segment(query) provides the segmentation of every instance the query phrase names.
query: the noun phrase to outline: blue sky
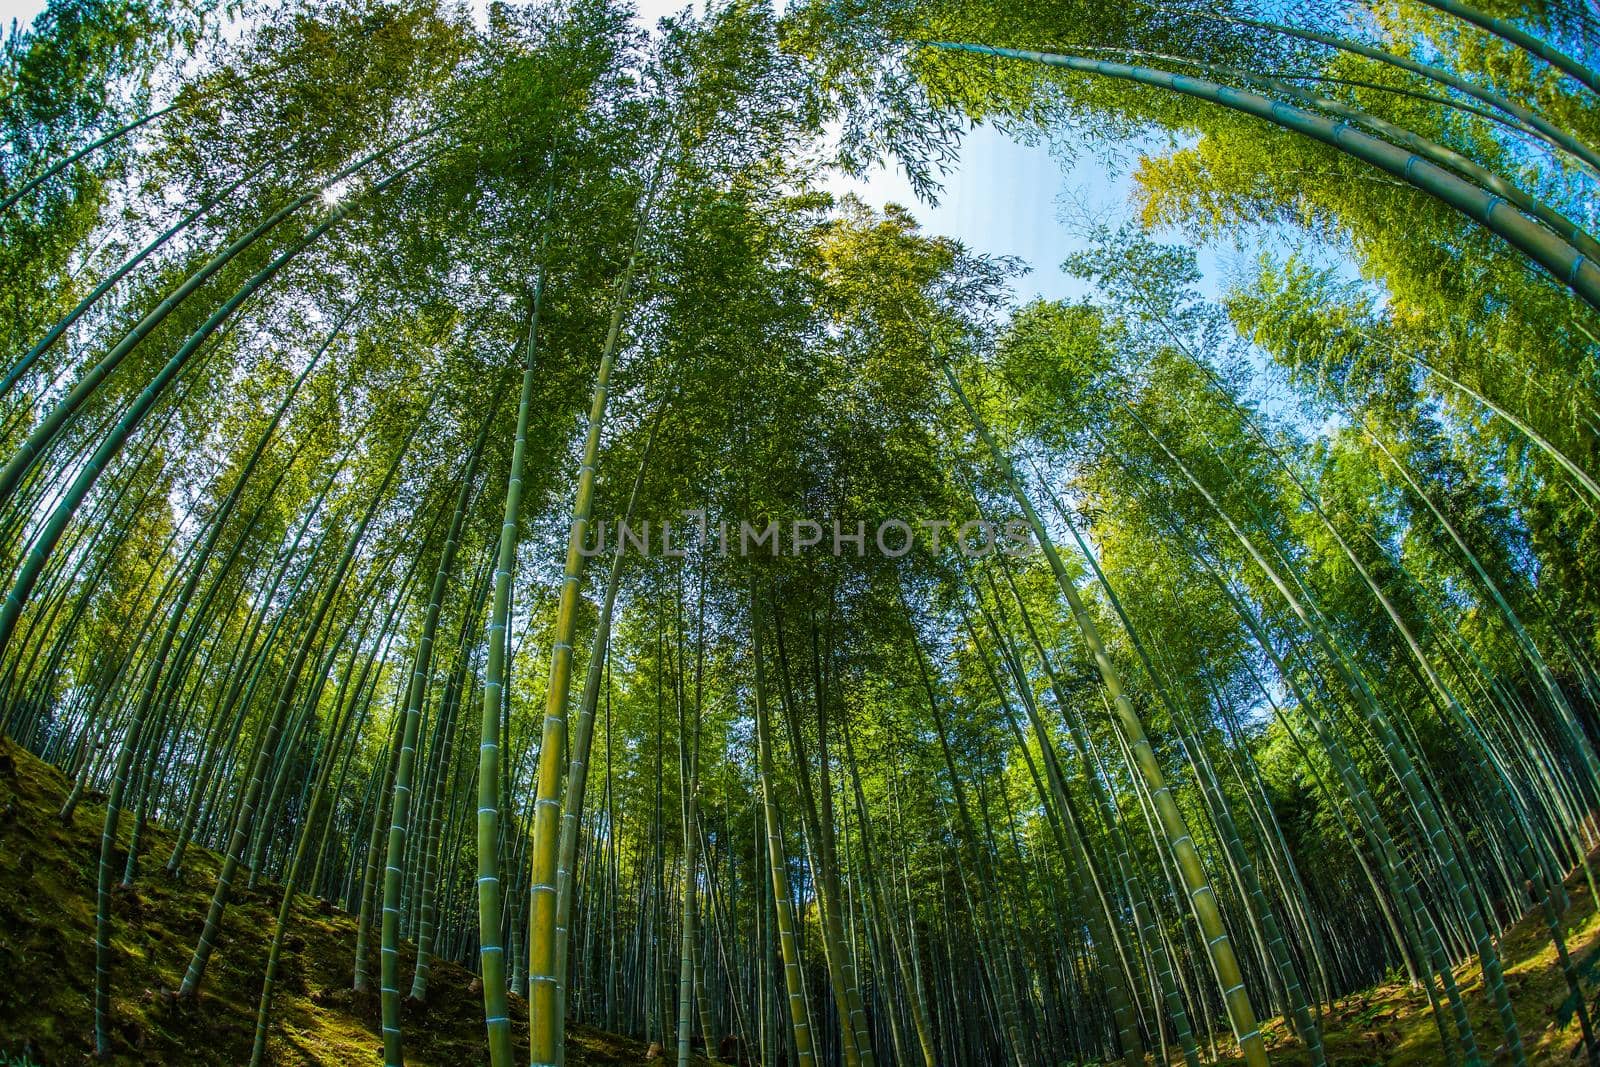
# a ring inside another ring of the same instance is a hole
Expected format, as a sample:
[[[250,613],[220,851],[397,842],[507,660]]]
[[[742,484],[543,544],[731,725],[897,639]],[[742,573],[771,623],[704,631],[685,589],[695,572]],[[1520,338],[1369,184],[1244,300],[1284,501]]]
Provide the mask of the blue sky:
[[[942,180],[943,190],[936,205],[919,203],[904,174],[892,162],[857,180],[838,174],[827,186],[835,194],[853,193],[874,208],[893,201],[911,210],[927,232],[954,237],[976,252],[1020,257],[1033,271],[1017,284],[1018,297],[1068,298],[1083,295],[1083,286],[1060,271],[1060,262],[1081,243],[1060,220],[1063,202],[1078,205],[1097,215],[1121,216],[1127,209],[1128,179],[1109,175],[1094,158],[1083,157],[1068,168],[1043,145],[1020,144],[992,127],[978,127],[964,138],[958,163]],[[660,17],[703,5],[682,0],[634,0],[641,21],[651,25]]]
[[[1109,174],[1096,159],[1085,156],[1067,165],[1041,145],[1022,144],[989,126],[974,128],[963,141],[959,162],[943,180],[944,189],[937,206],[918,203],[903,173],[895,167],[879,168],[862,181],[840,176],[829,184],[834,192],[853,192],[874,207],[892,201],[911,209],[927,231],[957,238],[975,251],[1019,257],[1034,270],[1016,286],[1022,299],[1038,296],[1053,299],[1083,295],[1083,286],[1060,271],[1060,262],[1082,243],[1061,220],[1064,208],[1117,218],[1128,212],[1128,179]]]
[[[1129,185],[1125,176],[1113,177],[1093,158],[1083,157],[1068,168],[1042,145],[1023,145],[991,127],[978,127],[964,139],[958,163],[943,179],[938,205],[919,203],[903,173],[892,164],[878,168],[861,180],[839,175],[827,184],[831,192],[853,193],[875,208],[892,201],[912,210],[926,231],[956,238],[977,252],[1020,257],[1033,271],[1017,284],[1018,296],[1025,300],[1037,296],[1053,299],[1082,296],[1083,286],[1060,271],[1060,262],[1081,243],[1060,220],[1063,203],[1078,205],[1097,215],[1119,217],[1127,211]],[[701,5],[683,0],[634,0],[642,22],[650,25],[663,16]]]

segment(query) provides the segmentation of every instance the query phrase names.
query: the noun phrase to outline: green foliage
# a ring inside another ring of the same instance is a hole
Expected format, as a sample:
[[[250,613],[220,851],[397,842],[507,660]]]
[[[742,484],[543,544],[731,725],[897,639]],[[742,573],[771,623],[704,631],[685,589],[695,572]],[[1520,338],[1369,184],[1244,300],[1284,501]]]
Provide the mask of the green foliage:
[[[565,1000],[570,1011],[657,1040],[676,1034],[673,990],[698,953],[705,1023],[783,1052],[793,1036],[782,966],[802,968],[818,1033],[863,1005],[859,1038],[953,1063],[1131,1060],[1164,1038],[1195,1050],[1232,1018],[1310,1017],[1343,992],[1405,976],[1440,1004],[1441,1039],[1490,1049],[1518,1033],[1495,939],[1532,901],[1553,906],[1539,939],[1577,938],[1554,882],[1583,860],[1600,781],[1593,742],[1600,691],[1600,518],[1586,473],[1600,466],[1595,318],[1560,285],[1457,211],[1327,145],[1149,86],[925,46],[959,40],[1160,64],[1295,100],[1280,74],[1518,183],[1554,211],[1587,221],[1592,180],[1546,139],[1530,147],[1417,72],[1238,21],[1262,12],[1049,3],[719,4],[645,28],[612,0],[490,6],[482,27],[457,3],[279,4],[214,34],[211,8],[60,2],[5,47],[0,192],[9,195],[113,128],[157,116],[51,175],[0,217],[0,344],[16,384],[0,395],[0,438],[18,476],[0,504],[11,626],[0,640],[0,724],[67,772],[91,804],[108,795],[99,1035],[118,1047],[139,916],[111,884],[158,840],[176,873],[189,845],[231,847],[245,899],[212,888],[214,932],[269,923],[258,883],[280,877],[358,918],[362,949],[428,937],[441,958],[499,951],[518,994],[526,993],[534,822],[575,793],[545,665],[559,655],[581,679],[598,653],[594,743],[578,833]],[[926,193],[974,120],[1074,150],[1136,156],[1136,220],[1086,228],[1064,264],[1082,299],[1019,302],[1020,264],[920,230],[911,211],[822,193],[829,171],[894,157]],[[1438,62],[1592,140],[1596,108],[1525,54],[1413,7],[1362,11],[1361,39]],[[622,559],[615,616],[601,627],[609,558],[565,557],[581,481],[612,545],[631,500],[657,551]],[[986,520],[1047,533],[1059,557],[964,554],[954,532]],[[1572,997],[1549,1041],[1587,1026],[1596,957],[1574,952]],[[504,523],[523,365],[531,366],[517,523]],[[503,906],[496,945],[478,928],[479,872],[491,849]],[[774,765],[757,768],[755,614]],[[775,936],[774,851],[793,894],[795,944]],[[881,523],[943,527],[900,555],[873,543]],[[294,934],[271,928],[284,968],[264,982],[296,1005]],[[402,1007],[395,950],[379,969],[408,1044],[427,1018]],[[106,291],[27,366],[11,365],[102,282]],[[739,555],[743,522],[781,530],[776,551]],[[1474,948],[1494,1023],[1454,975]],[[230,994],[257,962],[218,940]],[[691,542],[702,514],[713,540],[665,556],[661,524]],[[1346,1012],[1351,1028],[1381,1025],[1387,1001]],[[819,523],[811,552],[788,540],[795,519]],[[1221,280],[1209,266],[1226,242],[1242,250]],[[831,552],[834,521],[865,543]],[[260,1052],[283,1037],[263,1008]],[[510,658],[491,681],[489,642]]]

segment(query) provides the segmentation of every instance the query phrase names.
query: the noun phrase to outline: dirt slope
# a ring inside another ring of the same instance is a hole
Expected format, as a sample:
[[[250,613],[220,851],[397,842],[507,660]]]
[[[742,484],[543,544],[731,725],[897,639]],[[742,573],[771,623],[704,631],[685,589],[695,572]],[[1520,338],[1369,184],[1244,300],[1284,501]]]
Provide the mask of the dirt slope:
[[[0,738],[0,1064],[77,1065],[92,1061],[93,903],[103,809],[90,798],[66,828],[55,817],[67,789],[61,773]],[[115,898],[114,1063],[243,1065],[249,1060],[262,969],[276,916],[279,889],[271,884],[236,894],[198,1001],[182,1005],[171,999],[201,925],[219,862],[215,854],[191,848],[181,881],[170,880],[159,869],[173,842],[165,827],[150,825],[141,852],[149,874]],[[282,959],[269,1050],[272,1064],[381,1064],[376,996],[357,997],[349,987],[355,923],[341,912],[301,897]],[[1326,1041],[1334,1067],[1424,1067],[1445,1062],[1424,994],[1399,983],[1375,987],[1341,1000],[1324,1017]],[[1536,914],[1513,926],[1501,943],[1531,1065],[1582,1064],[1576,1020],[1561,1021],[1567,991],[1543,923]],[[481,997],[471,990],[472,974],[442,960],[434,968],[429,1003],[406,1008],[407,1062],[416,1067],[460,1067],[484,1062]],[[1574,907],[1565,918],[1570,951],[1585,969],[1589,998],[1600,994],[1600,923],[1581,872],[1567,881]],[[646,1045],[639,1041],[578,1026],[570,1033],[569,1066],[646,1065]],[[1474,965],[1458,971],[1486,1056],[1499,1063],[1499,1034]],[[1265,1026],[1279,1067],[1310,1063],[1279,1019]],[[518,1047],[526,1048],[526,1006],[513,1000]],[[402,946],[403,974],[411,972],[410,948]],[[124,818],[120,845],[125,845],[131,820]]]
[[[68,827],[55,818],[67,790],[61,773],[0,738],[0,1064],[32,1062],[43,1067],[91,1063],[94,897],[103,807],[87,800]],[[183,1005],[171,999],[200,930],[218,867],[217,855],[190,848],[181,880],[173,881],[160,869],[173,843],[166,828],[152,824],[144,832],[140,855],[145,874],[115,899],[114,1064],[248,1064],[263,967],[275,922],[280,893],[274,884],[236,893],[197,1002]],[[280,966],[269,1052],[272,1064],[381,1064],[377,997],[357,997],[350,988],[355,926],[353,919],[308,897],[299,898]],[[453,963],[435,963],[426,1006],[408,1006],[404,1018],[408,1066],[460,1067],[485,1062],[481,995],[470,990],[474,976]],[[647,1047],[639,1041],[580,1027],[570,1033],[568,1065],[644,1065]],[[526,1005],[512,998],[517,1043],[526,1051]],[[403,974],[412,973],[410,946],[402,946]],[[126,846],[131,818],[124,817],[119,845]]]

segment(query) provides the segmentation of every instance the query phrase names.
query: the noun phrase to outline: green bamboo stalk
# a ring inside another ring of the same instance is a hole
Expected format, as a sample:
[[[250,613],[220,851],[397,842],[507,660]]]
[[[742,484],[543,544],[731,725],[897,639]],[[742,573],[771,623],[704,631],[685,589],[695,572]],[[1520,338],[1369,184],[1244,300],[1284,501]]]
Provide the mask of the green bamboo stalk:
[[[54,405],[0,471],[0,503],[8,502],[23,478],[59,435],[69,420],[134,348],[169,316],[184,299],[296,211],[321,197],[321,186],[291,201],[211,258],[149,312]],[[272,277],[284,265],[352,211],[355,201],[341,204],[253,278],[222,307],[230,314],[249,294]],[[216,316],[190,338],[174,357],[178,368],[192,351],[227,318]],[[362,170],[365,166],[400,146],[389,146],[364,156],[330,180],[330,185]],[[369,187],[364,196],[381,191],[417,166],[415,162]],[[8,630],[0,625],[0,648]]]
[[[984,619],[1019,696],[1040,751],[1049,788],[1046,793],[1043,783],[1038,783],[1041,803],[1053,797],[1060,816],[1050,822],[1057,833],[1062,854],[1072,864],[1080,911],[1093,937],[1094,954],[1112,1011],[1124,1061],[1131,1067],[1144,1062],[1144,1048],[1137,1022],[1133,997],[1134,975],[1121,944],[1113,932],[1115,919],[1077,821],[1068,813],[1073,807],[1052,741],[1039,714],[1014,649],[989,611],[980,604]],[[1000,682],[969,620],[967,629],[1006,718],[1025,753],[1022,735]],[[1062,824],[1071,829],[1074,840],[1069,845]]]
[[[1044,526],[1028,498],[1011,463],[990,434],[947,360],[936,357],[954,394],[958,397],[974,428],[1004,477],[1046,558],[1098,670],[1138,768],[1148,787],[1175,863],[1180,871],[1194,917],[1204,935],[1236,1039],[1249,1067],[1263,1067],[1268,1061],[1265,1046],[1220,910],[1183,817],[1170,792],[1135,708],[1125,693],[1121,676],[1107,653],[1097,624],[1079,595]]]
[[[480,948],[480,973],[483,986],[485,1021],[491,1067],[511,1067],[513,1056],[509,1015],[504,947],[501,942],[502,912],[499,854],[501,801],[500,724],[507,679],[511,669],[505,641],[520,521],[524,461],[535,375],[539,318],[543,299],[545,273],[542,265],[532,295],[516,426],[498,544],[492,605],[487,640],[487,656],[480,728],[476,833],[478,857],[477,887]]]
[[[932,47],[992,56],[1015,58],[1165,89],[1245,113],[1306,136],[1373,165],[1481,223],[1546,270],[1592,308],[1600,311],[1600,265],[1588,259],[1569,243],[1503,199],[1411,152],[1352,127],[1347,120],[1335,120],[1249,91],[1190,76],[1139,66],[1080,57],[968,44],[933,42]]]
[[[682,699],[680,694],[678,738],[683,839],[677,1034],[677,1067],[690,1067],[696,968],[697,887],[700,858],[698,854],[699,836],[697,825],[701,734],[704,690],[704,580],[701,576],[698,618],[696,676],[692,728],[685,725]],[[704,1027],[708,1055],[712,1048],[709,1027]],[[681,662],[682,624],[678,629]],[[685,749],[685,734],[690,738]]]
[[[313,836],[311,830],[322,808],[324,796],[321,788],[313,788],[302,824],[302,829],[282,881],[280,903],[258,1003],[250,1067],[260,1067],[265,1055],[269,1029],[271,1007],[281,952],[291,917],[294,901],[300,886],[299,877]],[[331,670],[344,639],[356,620],[353,613],[344,626],[339,639],[331,643],[319,675]],[[350,721],[347,717],[335,726],[330,745],[338,746]],[[344,682],[348,682],[355,669],[355,658],[353,654],[344,673]],[[374,581],[382,572],[383,566],[374,568]],[[341,704],[343,700],[336,700],[335,708]],[[332,764],[331,754],[325,763]]]
[[[566,719],[570,694],[572,652],[579,588],[586,559],[583,552],[592,506],[597,459],[611,376],[625,311],[662,164],[659,160],[642,201],[627,264],[618,283],[592,395],[555,626],[545,714],[542,729],[532,833],[532,878],[529,914],[530,1035],[533,1067],[558,1067],[565,1036],[558,996],[556,921],[556,868],[558,859],[561,759],[566,744]]]
[[[230,894],[232,879],[236,873],[248,839],[251,821],[265,784],[265,779],[295,688],[322,623],[337,597],[341,578],[348,569],[369,526],[399,470],[401,460],[422,425],[426,413],[432,405],[435,396],[431,393],[401,446],[396,451],[386,473],[363,516],[346,540],[345,545],[288,669],[278,700],[266,723],[247,789],[241,797],[231,836],[202,932],[178,991],[181,997],[194,997],[209,960]]]
[[[1600,74],[1549,43],[1531,35],[1510,21],[1494,17],[1458,0],[1421,0],[1428,6],[1472,24],[1512,44],[1578,80],[1592,91],[1600,93]]]
[[[409,1000],[420,1003],[427,999],[439,917],[436,890],[440,872],[441,802],[451,764],[456,718],[464,698],[470,654],[469,634],[482,615],[490,587],[487,557],[467,599],[469,606],[463,614],[461,634],[457,642],[456,660],[440,710],[436,743],[437,748],[429,808],[426,814],[419,928],[416,938],[416,960]]]
[[[851,1020],[852,1008],[848,994],[849,978],[846,972],[842,928],[838,922],[836,879],[830,879],[826,859],[820,857],[813,866],[822,920],[824,956],[829,971],[830,985],[840,1024],[840,1046],[846,1067],[860,1067],[861,1054]],[[780,673],[780,708],[788,734],[800,799],[800,812],[807,839],[815,842],[821,852],[821,822],[798,721],[798,711],[790,679],[782,633],[783,622],[774,610],[773,631]],[[817,683],[821,700],[819,666]]]
[[[118,127],[80,149],[62,158],[36,177],[26,182],[13,193],[0,202],[0,212],[5,212],[44,183],[77,161],[133,131],[175,110],[179,105],[175,102],[139,117]]]
[[[1483,970],[1485,983],[1494,1001],[1513,1063],[1525,1063],[1519,1028],[1505,985],[1501,960],[1479,906],[1468,888],[1455,845],[1451,841],[1434,802],[1418,777],[1417,768],[1405,745],[1348,658],[1331,644],[1321,619],[1313,616],[1308,602],[1294,592],[1272,564],[1181,460],[1134,414],[1134,418],[1223,521],[1311,633],[1314,642],[1326,650],[1330,661],[1350,690],[1365,720],[1372,726],[1420,822],[1429,847],[1435,851],[1458,907],[1466,920]]]
[[[70,311],[53,325],[32,348],[14,363],[0,382],[0,398],[4,398],[22,377],[70,326],[132,270],[177,234],[187,229],[195,220],[235,192],[255,174],[248,174],[204,202],[154,239],[105,278]]]
[[[620,585],[625,555],[619,534],[618,550],[614,553],[593,636],[578,714],[569,744],[570,754],[564,791],[556,877],[556,942],[559,1013],[564,1020],[573,890],[579,831],[584,805],[596,710],[608,654],[613,611]],[[642,490],[659,429],[667,408],[664,402],[657,407],[621,522],[629,523]]]
[[[862,843],[863,865],[874,907],[886,928],[903,989],[906,993],[924,1067],[937,1067],[936,1046],[925,1003],[926,995],[917,969],[909,962],[908,954],[888,906],[888,895],[884,890],[879,868],[873,857],[871,842],[872,829],[864,792],[861,786],[850,729],[842,730],[846,751],[846,756],[860,829],[859,839]]]
[[[775,772],[767,707],[765,668],[762,649],[763,617],[753,578],[749,602],[759,769],[767,846],[766,857],[775,907],[773,923],[782,960],[793,1051],[801,1067],[814,1067],[815,1062],[808,1007],[803,987],[786,861],[783,854],[777,804],[773,789]]]
[[[23,608],[39,576],[71,518],[105,468],[198,349],[259,288],[276,275],[279,270],[351,211],[348,204],[335,208],[325,220],[253,276],[186,340],[141,392],[101,442],[54,509],[48,522],[38,535],[22,567],[0,607],[0,656],[6,651]],[[373,186],[373,194],[404,176],[420,164],[413,163]],[[19,480],[34,452],[27,445],[12,461],[21,464],[14,477]],[[0,472],[0,502],[8,493],[6,475]],[[67,405],[65,399],[57,410]],[[15,479],[8,484],[15,488]]]
[[[412,810],[413,768],[422,711],[433,659],[435,633],[465,525],[478,465],[493,419],[484,419],[461,476],[450,524],[442,547],[420,633],[409,683],[392,801],[383,884],[380,953],[380,1005],[386,1067],[404,1067],[403,1037],[400,1025],[399,953],[402,864],[405,860]]]
[[[1600,173],[1600,154],[1566,131],[1556,126],[1530,109],[1500,94],[1476,84],[1448,70],[1359,42],[1314,30],[1208,12],[1204,16],[1249,26],[1317,43],[1407,71],[1429,81],[1446,86],[1513,118],[1547,143],[1564,151],[1587,166],[1593,172]]]

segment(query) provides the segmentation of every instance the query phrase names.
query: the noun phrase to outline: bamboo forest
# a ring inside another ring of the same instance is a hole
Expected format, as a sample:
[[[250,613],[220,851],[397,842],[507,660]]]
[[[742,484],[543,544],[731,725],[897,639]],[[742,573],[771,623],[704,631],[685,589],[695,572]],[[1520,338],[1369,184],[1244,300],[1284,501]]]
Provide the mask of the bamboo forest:
[[[4,8],[0,69],[0,1066],[85,1064],[900,1067],[1600,1065],[1600,5],[1594,0],[143,0],[35,0]]]

